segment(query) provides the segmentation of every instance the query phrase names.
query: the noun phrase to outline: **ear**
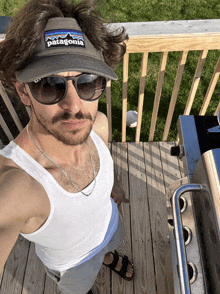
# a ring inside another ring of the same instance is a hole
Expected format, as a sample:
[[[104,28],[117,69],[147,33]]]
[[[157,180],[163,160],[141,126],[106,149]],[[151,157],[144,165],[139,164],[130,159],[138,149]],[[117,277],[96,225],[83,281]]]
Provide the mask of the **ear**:
[[[24,104],[27,106],[30,106],[31,104],[31,102],[29,94],[26,87],[25,88],[25,84],[21,83],[17,81],[17,82],[14,83],[15,86],[18,94],[19,95],[22,102]]]

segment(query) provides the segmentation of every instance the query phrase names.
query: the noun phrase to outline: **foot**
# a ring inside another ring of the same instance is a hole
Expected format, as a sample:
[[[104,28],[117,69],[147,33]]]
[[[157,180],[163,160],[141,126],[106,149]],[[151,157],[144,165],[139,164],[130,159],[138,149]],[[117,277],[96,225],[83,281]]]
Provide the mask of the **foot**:
[[[103,262],[106,265],[108,265],[112,263],[114,258],[112,253],[110,252],[106,254]],[[131,264],[128,264],[126,275],[127,278],[131,278],[133,275],[133,268]],[[122,267],[122,258],[123,257],[119,256],[119,260],[115,269],[118,271],[120,271]]]

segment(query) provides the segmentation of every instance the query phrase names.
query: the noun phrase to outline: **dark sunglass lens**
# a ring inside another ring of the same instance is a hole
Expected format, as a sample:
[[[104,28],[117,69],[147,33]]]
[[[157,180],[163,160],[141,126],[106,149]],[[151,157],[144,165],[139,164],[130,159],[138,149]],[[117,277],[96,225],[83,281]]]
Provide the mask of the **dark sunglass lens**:
[[[62,78],[58,77],[46,77],[37,82],[33,82],[31,83],[31,87],[32,93],[36,99],[40,102],[47,104],[55,103],[61,99],[65,93],[66,87],[65,82]]]
[[[77,87],[80,97],[85,100],[93,100],[98,98],[102,95],[105,90],[106,84],[106,79],[103,77],[91,74],[86,74],[88,75],[83,75],[78,79],[77,83]]]

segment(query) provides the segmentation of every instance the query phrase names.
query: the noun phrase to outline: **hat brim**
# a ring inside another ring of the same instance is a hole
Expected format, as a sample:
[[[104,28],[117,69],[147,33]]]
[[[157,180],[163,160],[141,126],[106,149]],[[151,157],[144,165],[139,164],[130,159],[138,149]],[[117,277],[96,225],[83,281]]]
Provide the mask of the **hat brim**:
[[[18,82],[27,83],[53,74],[57,74],[62,72],[66,72],[75,71],[85,73],[92,73],[103,76],[110,79],[114,80],[118,79],[113,69],[104,62],[100,60],[90,57],[77,54],[67,54],[63,55],[57,55],[44,57],[36,59],[33,61],[23,69],[15,72]]]

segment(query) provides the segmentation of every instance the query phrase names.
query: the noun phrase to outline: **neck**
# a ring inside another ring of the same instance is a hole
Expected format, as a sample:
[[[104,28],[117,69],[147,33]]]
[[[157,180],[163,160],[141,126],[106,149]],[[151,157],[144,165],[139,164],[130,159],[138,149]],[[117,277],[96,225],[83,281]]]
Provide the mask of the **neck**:
[[[79,145],[67,145],[57,139],[48,131],[43,127],[38,125],[34,125],[31,121],[28,125],[30,144],[36,145],[32,148],[38,149],[39,155],[43,161],[47,160],[41,151],[42,151],[48,156],[52,159],[58,164],[63,164],[68,165],[72,164],[80,166],[84,164],[86,156],[88,152],[88,146],[86,141]]]

